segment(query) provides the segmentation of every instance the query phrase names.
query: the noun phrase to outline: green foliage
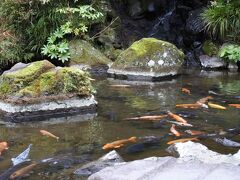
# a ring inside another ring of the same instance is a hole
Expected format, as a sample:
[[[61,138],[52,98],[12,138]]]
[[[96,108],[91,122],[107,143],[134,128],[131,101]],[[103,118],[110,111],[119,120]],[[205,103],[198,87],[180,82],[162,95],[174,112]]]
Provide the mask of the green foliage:
[[[219,47],[214,43],[211,41],[208,40],[203,43],[203,48],[202,46],[203,51],[206,55],[211,56],[217,55],[218,51],[219,51]]]
[[[83,35],[88,32],[88,26],[89,26],[93,23],[100,21],[103,16],[103,14],[102,13],[97,11],[92,7],[88,5],[82,5],[84,6],[79,6],[76,8],[71,8],[69,7],[65,8],[57,9],[57,12],[66,15],[67,21],[66,23],[59,28],[49,37],[48,38],[48,42],[42,49],[42,54],[47,55],[52,59],[58,59],[62,61],[63,62],[67,61],[70,57],[69,46],[67,39],[65,37],[69,34],[73,34],[76,36]]]
[[[238,0],[227,0],[229,1],[221,0],[216,0],[211,2],[211,5],[206,8],[202,14],[202,17],[205,24],[205,28],[208,33],[209,33],[215,38],[219,37],[222,40],[229,40],[240,41],[240,1]]]
[[[219,55],[220,57],[225,59],[230,62],[236,62],[240,60],[240,47],[239,45],[229,44],[230,45],[226,45],[221,48],[219,52]]]
[[[87,32],[90,25],[97,22],[101,19],[100,16],[103,17],[101,13],[97,11],[89,5],[85,6],[82,1],[75,0],[71,1],[67,0],[1,0],[0,5],[0,63],[16,62],[25,60],[29,60],[34,57],[41,57],[42,48],[48,39],[48,50],[51,58],[58,58],[64,61],[69,58],[67,38],[71,38],[71,35],[81,35]],[[1,32],[10,32],[14,38],[1,38]],[[69,33],[66,28],[64,31],[61,29],[69,23]],[[50,36],[55,36],[51,39],[49,39]],[[46,55],[46,50],[42,53]]]

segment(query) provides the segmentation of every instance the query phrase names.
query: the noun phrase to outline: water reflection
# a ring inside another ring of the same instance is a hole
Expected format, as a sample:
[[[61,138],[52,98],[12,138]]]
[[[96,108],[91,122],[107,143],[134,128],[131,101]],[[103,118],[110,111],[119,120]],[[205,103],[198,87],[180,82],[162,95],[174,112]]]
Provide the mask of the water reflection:
[[[165,122],[135,121],[126,121],[125,118],[146,115],[157,115],[164,114],[168,110],[181,115],[187,119],[194,126],[191,130],[197,130],[209,133],[218,133],[222,130],[233,128],[240,128],[240,110],[232,107],[228,107],[228,103],[240,103],[238,97],[240,94],[239,73],[200,71],[194,70],[192,71],[184,71],[183,75],[172,81],[160,82],[153,83],[145,82],[124,81],[109,79],[96,80],[94,85],[97,90],[96,98],[99,103],[97,114],[91,114],[84,116],[70,116],[62,118],[56,118],[45,121],[30,123],[9,123],[3,122],[0,126],[0,139],[9,142],[10,149],[4,152],[0,159],[0,173],[11,167],[10,159],[18,154],[29,144],[34,144],[30,154],[30,158],[37,161],[51,157],[66,157],[66,159],[87,155],[93,160],[108,152],[101,149],[104,144],[119,139],[123,139],[135,136],[139,137],[139,142],[122,148],[118,150],[125,160],[131,160],[154,156],[164,156],[169,154],[165,150],[168,146],[165,142],[176,139],[169,132],[171,124]],[[40,180],[43,176],[47,179],[74,179],[71,174],[76,169],[82,164],[73,164],[68,169],[60,170],[51,165],[51,174],[48,166],[45,166],[35,171],[32,177]],[[176,104],[189,103],[193,103],[202,98],[209,95],[213,96],[213,102],[227,107],[227,110],[210,109],[179,109],[175,107]],[[211,149],[223,153],[235,153],[236,149],[222,146],[208,139],[200,141]],[[60,137],[59,141],[49,138],[41,136],[39,132],[40,129],[45,129],[55,134]],[[190,88],[192,96],[181,92],[182,87]],[[111,87],[110,84],[126,84],[130,87]],[[157,137],[157,141],[145,141],[147,137]],[[178,126],[178,130],[183,133],[187,128]],[[240,137],[234,135],[233,140],[240,142]]]

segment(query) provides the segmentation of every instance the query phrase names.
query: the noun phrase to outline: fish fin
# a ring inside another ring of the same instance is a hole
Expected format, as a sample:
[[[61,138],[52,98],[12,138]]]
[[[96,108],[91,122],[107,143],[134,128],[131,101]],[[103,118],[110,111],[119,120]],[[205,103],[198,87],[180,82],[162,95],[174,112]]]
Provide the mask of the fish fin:
[[[119,148],[125,145],[123,144],[119,144],[121,145],[114,146],[114,148]]]
[[[128,140],[132,142],[136,142],[137,141],[137,137],[133,136],[134,137],[130,137]]]

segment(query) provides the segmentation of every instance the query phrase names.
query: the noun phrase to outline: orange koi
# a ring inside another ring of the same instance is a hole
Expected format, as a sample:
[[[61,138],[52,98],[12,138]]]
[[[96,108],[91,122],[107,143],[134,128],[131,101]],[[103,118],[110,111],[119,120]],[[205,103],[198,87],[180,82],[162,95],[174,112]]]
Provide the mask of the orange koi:
[[[191,93],[189,89],[185,88],[181,88],[181,91],[188,94],[189,95],[191,95]]]
[[[45,130],[40,130],[40,133],[45,136],[54,138],[58,140],[59,140],[59,137],[58,137],[51,133]]]
[[[114,149],[119,148],[123,146],[128,143],[135,142],[137,141],[137,138],[135,137],[131,137],[128,139],[119,140],[109,143],[106,144],[101,148],[105,150],[108,149]]]
[[[240,108],[240,104],[228,104],[229,106],[237,108]]]
[[[226,107],[216,104],[208,102],[208,106],[212,108],[225,110],[226,108]]]
[[[10,175],[10,179],[14,179],[19,178],[25,175],[31,171],[37,164],[36,163],[32,163],[34,164],[31,164],[25,167],[18,170],[12,174]]]
[[[201,105],[196,103],[194,104],[177,104],[176,107],[181,108],[186,108],[197,109],[201,107]]]
[[[205,132],[193,130],[185,130],[185,132],[191,135],[200,135],[205,134]]]
[[[172,113],[172,112],[169,111],[167,112],[169,116],[177,121],[181,122],[182,123],[188,124],[186,120],[181,117],[177,115]]]
[[[209,96],[202,98],[197,101],[196,103],[203,104],[205,104],[209,99],[213,99],[213,97],[212,96]]]
[[[199,139],[195,137],[193,138],[187,138],[179,139],[167,142],[167,144],[171,145],[172,144],[180,142],[194,141],[198,141]]]
[[[159,120],[168,116],[169,115],[153,115],[151,116],[144,116],[138,117],[126,118],[126,120],[151,120],[149,121],[153,120],[151,121],[158,120]]]
[[[174,135],[178,137],[182,135],[177,131],[175,127],[177,126],[174,124],[173,123],[170,129],[170,132],[174,134]]]
[[[0,142],[0,156],[3,151],[8,149],[8,143],[6,142]]]

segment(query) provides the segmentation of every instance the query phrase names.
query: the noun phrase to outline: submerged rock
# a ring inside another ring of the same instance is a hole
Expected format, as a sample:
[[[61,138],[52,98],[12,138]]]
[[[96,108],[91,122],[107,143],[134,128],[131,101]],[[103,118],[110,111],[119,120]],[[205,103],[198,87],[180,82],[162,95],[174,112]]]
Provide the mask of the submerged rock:
[[[126,79],[133,80],[147,80],[154,81],[159,79],[168,77],[172,77],[178,74],[179,69],[182,65],[184,56],[183,52],[179,50],[176,46],[168,42],[167,42],[153,38],[144,38],[135,42],[127,49],[120,54],[117,59],[113,64],[108,71],[109,74],[114,77],[122,77]]]
[[[70,42],[70,52],[71,56],[70,65],[79,65],[75,67],[83,68],[87,69],[89,71],[94,74],[100,74],[105,73],[105,75],[108,68],[109,68],[108,64],[111,63],[111,60],[110,60],[103,54],[98,50],[91,45],[91,44],[86,41],[82,40],[74,40]]]
[[[85,165],[84,165],[80,168],[75,171],[74,172],[75,175],[82,176],[90,176],[90,175],[99,171],[109,166],[113,166],[115,164],[119,163],[124,162],[120,155],[114,150],[112,151],[95,161],[89,163]]]
[[[10,113],[33,112],[40,111],[42,112],[47,111],[60,110],[60,113],[63,109],[76,108],[88,108],[96,105],[93,95],[94,91],[91,83],[91,79],[88,73],[73,67],[68,68],[56,67],[51,63],[46,60],[43,60],[24,65],[24,64],[15,65],[13,68],[8,71],[4,72],[2,76],[0,76],[0,109],[6,112]]]

